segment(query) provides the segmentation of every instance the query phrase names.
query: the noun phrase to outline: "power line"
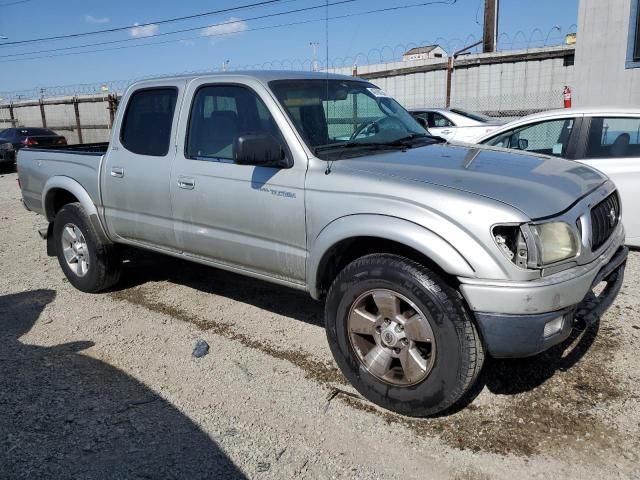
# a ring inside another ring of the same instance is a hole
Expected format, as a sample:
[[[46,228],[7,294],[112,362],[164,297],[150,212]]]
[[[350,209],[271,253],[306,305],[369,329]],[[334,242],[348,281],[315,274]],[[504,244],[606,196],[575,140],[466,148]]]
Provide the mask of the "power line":
[[[135,25],[131,25],[123,27],[117,27],[87,32],[78,33],[45,37],[2,43],[1,42],[0,46],[5,46],[32,43],[81,37],[86,36],[102,34],[128,30],[132,28],[163,24],[221,14],[256,7],[264,6],[282,2],[284,0],[264,0],[259,2],[240,6],[211,11],[180,17],[176,17]],[[20,0],[23,1],[30,1],[28,0]]]
[[[12,2],[2,3],[1,2],[0,7],[4,7],[11,6],[19,4],[27,3],[32,1],[34,0],[17,0]]]
[[[25,55],[31,55],[83,48],[136,41],[146,40],[154,38],[172,35],[199,30],[210,27],[227,26],[257,20],[269,18],[308,11],[325,7],[325,4],[308,7],[305,7],[287,11],[267,14],[249,18],[223,22],[195,27],[186,28],[169,32],[160,33],[149,37],[137,37],[119,40],[107,41],[67,47],[48,49],[36,51],[11,54],[0,56],[0,58],[18,57]],[[329,5],[339,5],[349,3],[353,3],[361,0],[339,0]]]
[[[215,37],[232,35],[236,32],[226,32],[228,33],[211,34],[174,39],[158,42],[152,42],[134,45],[127,45],[116,47],[78,52],[72,52],[25,58],[16,58],[4,60],[0,60],[0,63],[34,60],[47,58],[96,53],[132,48],[163,45],[165,44],[196,39],[203,37]],[[330,20],[338,20],[357,16],[374,14],[427,6],[438,4],[449,5],[455,4],[458,0],[437,0],[377,9],[368,11],[340,15],[327,18]],[[242,32],[258,31],[326,21],[323,17],[322,19],[314,19],[247,29]],[[308,10],[322,8],[326,8],[326,4],[316,6],[292,11],[266,15],[245,20],[239,20],[235,22],[227,22],[214,25],[215,26],[224,25],[262,18],[271,17]],[[200,27],[187,29],[156,35],[154,37],[179,33],[187,31],[199,30],[206,27]],[[331,6],[348,3],[352,3],[360,0],[342,0],[328,4]],[[97,45],[102,45],[115,42],[103,42],[98,44],[93,44],[66,48],[84,48]],[[46,50],[39,52],[28,52],[20,54],[8,55],[0,58],[6,58],[10,56],[35,54],[47,52]],[[122,42],[137,39],[122,40],[117,42]],[[54,49],[53,51],[57,51],[62,49]]]

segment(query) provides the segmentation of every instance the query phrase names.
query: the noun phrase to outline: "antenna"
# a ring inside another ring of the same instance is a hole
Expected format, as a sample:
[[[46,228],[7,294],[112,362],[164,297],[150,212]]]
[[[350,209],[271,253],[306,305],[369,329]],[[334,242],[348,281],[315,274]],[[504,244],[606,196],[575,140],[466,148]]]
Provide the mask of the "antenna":
[[[325,0],[325,69],[326,81],[325,79],[326,87],[326,100],[328,105],[329,99],[329,0]],[[331,172],[333,164],[333,160],[327,157],[327,164],[325,172],[325,175],[329,175]],[[327,156],[330,157],[330,154]],[[327,111],[328,113],[328,106]]]

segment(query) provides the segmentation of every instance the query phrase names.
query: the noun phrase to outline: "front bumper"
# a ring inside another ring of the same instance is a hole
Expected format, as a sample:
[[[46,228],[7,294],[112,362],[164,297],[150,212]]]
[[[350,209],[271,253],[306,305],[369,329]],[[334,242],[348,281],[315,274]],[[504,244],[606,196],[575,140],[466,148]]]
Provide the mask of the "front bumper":
[[[514,286],[485,286],[463,284],[460,289],[474,312],[488,351],[493,357],[524,357],[537,354],[563,341],[570,335],[574,317],[579,317],[590,323],[595,322],[612,304],[621,289],[629,249],[614,241],[609,249],[590,265],[571,269],[538,281],[528,282],[528,287],[518,284]],[[603,282],[607,284],[597,297],[593,289]],[[497,305],[502,313],[494,313]]]

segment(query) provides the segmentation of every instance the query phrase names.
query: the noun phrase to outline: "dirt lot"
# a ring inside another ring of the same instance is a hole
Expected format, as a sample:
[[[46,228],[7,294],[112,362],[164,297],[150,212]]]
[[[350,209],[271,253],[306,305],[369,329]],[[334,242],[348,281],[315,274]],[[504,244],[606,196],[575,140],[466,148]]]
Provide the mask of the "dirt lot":
[[[44,243],[35,235],[44,219],[21,208],[15,174],[0,175],[0,478],[237,478],[429,478],[480,479],[507,478],[640,478],[640,290],[640,253],[631,253],[625,287],[613,308],[602,318],[599,327],[576,333],[565,345],[529,360],[487,362],[473,402],[458,413],[431,420],[408,419],[380,410],[356,396],[333,364],[324,336],[321,305],[301,293],[157,255],[131,251],[121,285],[110,293],[95,295],[79,293],[66,282],[55,258],[46,257]],[[202,359],[191,358],[192,349],[199,338],[208,341],[212,350]]]

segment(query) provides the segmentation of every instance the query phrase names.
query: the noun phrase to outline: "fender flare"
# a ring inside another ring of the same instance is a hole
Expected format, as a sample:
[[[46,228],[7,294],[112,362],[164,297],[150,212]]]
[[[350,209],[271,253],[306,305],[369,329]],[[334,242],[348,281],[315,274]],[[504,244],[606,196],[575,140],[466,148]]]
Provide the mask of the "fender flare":
[[[308,263],[308,280],[309,292],[314,299],[319,299],[320,293],[317,283],[319,269],[326,252],[341,241],[358,237],[375,237],[396,242],[407,246],[423,254],[430,259],[446,272],[454,276],[475,277],[475,271],[459,251],[443,238],[432,231],[422,226],[401,218],[376,214],[355,214],[336,219],[322,229],[316,238],[310,251]]]
[[[55,216],[50,194],[52,190],[57,189],[65,190],[74,196],[85,210],[93,226],[103,242],[107,243],[111,242],[103,225],[95,205],[89,194],[80,183],[70,177],[62,176],[53,176],[48,179],[43,187],[42,196],[42,203],[45,216],[49,222],[53,222]]]

